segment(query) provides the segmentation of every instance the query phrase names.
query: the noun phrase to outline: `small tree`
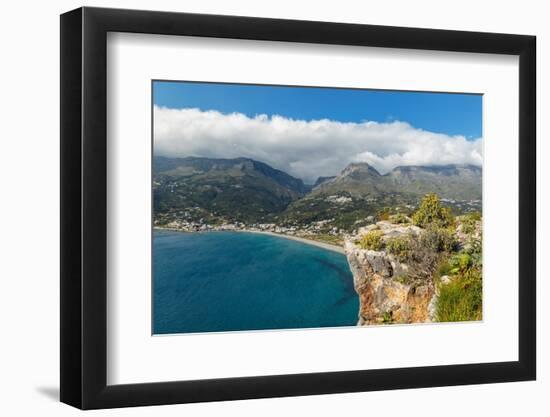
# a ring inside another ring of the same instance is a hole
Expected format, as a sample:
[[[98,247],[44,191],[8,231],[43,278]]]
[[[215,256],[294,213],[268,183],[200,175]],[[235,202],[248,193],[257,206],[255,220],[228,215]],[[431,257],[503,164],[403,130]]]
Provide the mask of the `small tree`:
[[[362,238],[356,243],[363,249],[378,251],[383,248],[383,243],[382,238],[383,234],[382,231],[377,230],[373,230],[362,236]]]
[[[453,218],[449,208],[442,207],[438,196],[434,193],[430,193],[425,195],[418,210],[412,216],[413,223],[418,226],[424,228],[428,226],[447,227],[453,224]]]

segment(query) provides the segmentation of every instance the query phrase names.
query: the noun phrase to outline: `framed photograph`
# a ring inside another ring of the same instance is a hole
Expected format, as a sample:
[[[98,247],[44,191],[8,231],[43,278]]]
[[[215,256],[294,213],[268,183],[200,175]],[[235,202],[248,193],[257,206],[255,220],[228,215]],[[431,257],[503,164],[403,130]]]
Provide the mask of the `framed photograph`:
[[[93,8],[81,8],[61,15],[61,402],[86,409],[534,380],[536,375],[535,37],[530,36],[240,17]]]

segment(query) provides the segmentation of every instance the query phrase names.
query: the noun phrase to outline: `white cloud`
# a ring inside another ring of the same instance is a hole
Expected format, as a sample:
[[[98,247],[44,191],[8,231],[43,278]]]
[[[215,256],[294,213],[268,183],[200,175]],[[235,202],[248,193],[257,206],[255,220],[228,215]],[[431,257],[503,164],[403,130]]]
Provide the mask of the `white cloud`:
[[[190,156],[225,158],[246,157],[261,161],[302,179],[306,182],[312,182],[319,176],[335,175],[351,162],[367,162],[383,173],[401,165],[436,165],[456,163],[482,164],[482,138],[468,141],[464,136],[450,136],[417,129],[405,122],[395,121],[387,123],[370,122],[346,123],[324,119],[311,121],[295,120],[280,116],[259,115],[252,118],[240,113],[224,114],[214,111],[202,111],[198,109],[171,109],[154,106],[154,149],[157,156],[185,157]]]

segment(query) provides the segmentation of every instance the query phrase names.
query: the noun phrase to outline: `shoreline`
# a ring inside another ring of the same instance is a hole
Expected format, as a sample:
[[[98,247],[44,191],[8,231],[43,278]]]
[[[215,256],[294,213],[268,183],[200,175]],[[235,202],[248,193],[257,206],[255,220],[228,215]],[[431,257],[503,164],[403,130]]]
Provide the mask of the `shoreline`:
[[[241,232],[255,233],[268,235],[285,238],[291,240],[297,241],[306,244],[319,247],[324,249],[333,251],[345,255],[344,247],[333,245],[328,243],[296,236],[288,235],[267,231],[242,230]]]
[[[293,240],[299,242],[324,249],[339,253],[345,256],[345,252],[343,246],[339,246],[319,241],[296,236],[289,235],[267,231],[255,230],[212,230],[219,232],[229,231],[229,232],[252,233],[261,234]],[[212,231],[207,231],[201,232],[180,230],[172,228],[153,227],[154,230],[164,230],[181,232],[186,233],[207,233]]]

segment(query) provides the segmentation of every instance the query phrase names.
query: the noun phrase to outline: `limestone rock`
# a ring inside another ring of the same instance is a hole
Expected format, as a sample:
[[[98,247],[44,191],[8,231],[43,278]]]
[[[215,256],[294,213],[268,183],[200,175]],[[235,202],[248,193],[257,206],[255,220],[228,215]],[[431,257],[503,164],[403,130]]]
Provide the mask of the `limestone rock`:
[[[440,279],[442,284],[448,284],[451,280],[451,278],[447,275],[443,275]]]
[[[385,252],[362,249],[355,243],[364,234],[374,230],[381,230],[383,240],[408,234],[417,234],[422,233],[422,229],[412,225],[398,225],[382,221],[375,224],[360,228],[357,235],[346,238],[344,244],[344,248],[354,279],[354,287],[359,296],[360,306],[358,325],[363,325],[389,323],[408,323],[431,322],[435,316],[430,311],[430,307],[434,302],[435,289],[431,276],[424,279],[410,279],[406,276],[410,266],[402,263],[392,255]],[[433,305],[431,309],[435,311]]]

